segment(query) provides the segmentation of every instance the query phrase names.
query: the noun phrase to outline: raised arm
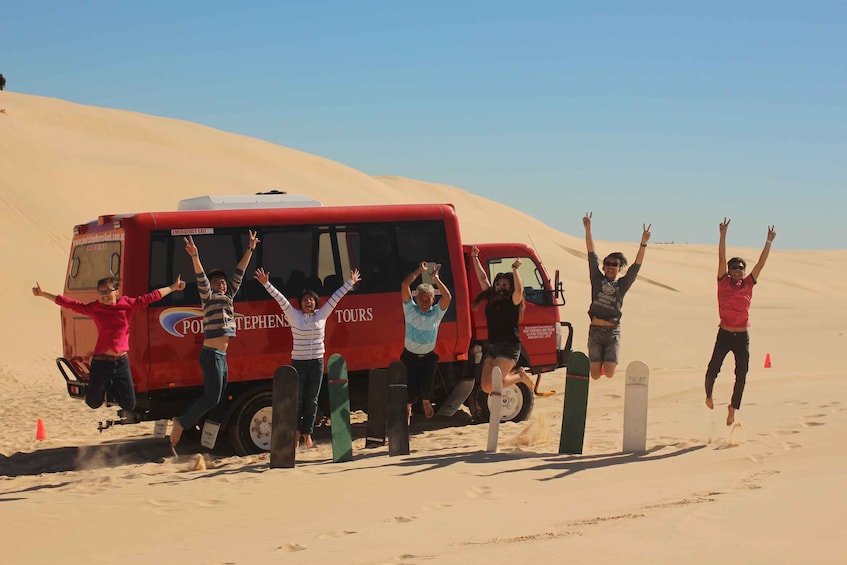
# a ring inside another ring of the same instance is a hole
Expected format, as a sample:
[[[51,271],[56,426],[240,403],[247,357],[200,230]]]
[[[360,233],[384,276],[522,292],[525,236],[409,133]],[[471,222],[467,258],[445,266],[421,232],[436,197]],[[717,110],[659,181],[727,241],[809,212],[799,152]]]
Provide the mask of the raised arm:
[[[643,232],[641,238],[640,246],[635,259],[634,264],[642,264],[647,246],[649,240],[651,235],[651,231],[652,224],[643,224]]]
[[[420,263],[417,269],[405,277],[401,283],[401,298],[403,303],[408,302],[411,298],[411,283],[427,269],[427,264],[425,261]]]
[[[262,284],[271,297],[278,303],[283,311],[286,315],[291,307],[290,303],[287,299],[270,281],[270,273],[259,267],[255,272],[255,279]]]
[[[199,257],[199,251],[193,239],[193,235],[192,236],[184,237],[185,249],[191,258],[195,274],[200,275],[204,273],[204,270]]]
[[[441,264],[436,264],[429,273],[433,281],[441,293],[441,297],[439,304],[442,310],[447,310],[452,300],[452,295],[448,288],[440,279],[439,272],[441,268]]]
[[[475,273],[482,290],[484,291],[489,289],[491,285],[490,281],[479,259],[479,249],[475,246],[473,246],[471,252],[471,256]]]
[[[764,266],[769,255],[772,243],[776,235],[775,230],[775,226],[769,226],[767,237],[764,247],[756,264],[751,272],[754,280],[758,280],[760,273]]]
[[[34,296],[39,297],[43,297],[55,303],[56,299],[56,295],[47,292],[41,289],[40,284],[36,281],[36,286],[32,287],[32,292]]]
[[[256,247],[260,241],[255,232],[256,231],[248,230],[249,240],[248,246],[236,267],[239,271],[245,272],[254,251],[255,251]]]
[[[162,298],[163,298],[173,292],[183,290],[187,284],[181,280],[181,275],[177,275],[175,282],[168,286],[163,287],[158,289],[160,293]]]
[[[727,274],[726,239],[727,230],[731,220],[725,217],[719,228],[719,258],[718,263],[717,278],[720,279]]]
[[[519,271],[519,268],[522,263],[519,257],[512,263],[512,270],[514,282],[514,286],[512,298],[515,305],[520,304],[523,300],[523,286]]]
[[[587,212],[583,218],[583,223],[585,230],[585,239],[587,252],[590,253],[595,252],[595,248],[591,230],[591,222],[593,214],[592,212]]]

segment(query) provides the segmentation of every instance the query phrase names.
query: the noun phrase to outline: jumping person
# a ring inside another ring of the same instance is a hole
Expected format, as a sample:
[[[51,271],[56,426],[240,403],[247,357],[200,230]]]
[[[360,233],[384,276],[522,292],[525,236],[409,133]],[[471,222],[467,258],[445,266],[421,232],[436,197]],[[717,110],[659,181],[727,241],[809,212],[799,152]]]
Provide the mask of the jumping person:
[[[420,399],[427,419],[435,415],[431,400],[433,378],[436,372],[439,358],[434,350],[439,326],[452,300],[452,295],[438,275],[442,264],[435,264],[428,273],[442,295],[438,307],[434,307],[435,289],[431,284],[423,283],[417,286],[414,300],[412,299],[411,284],[418,276],[427,271],[428,265],[423,260],[416,270],[410,273],[401,283],[401,295],[405,324],[404,349],[399,360],[406,366],[408,395],[407,410],[407,420],[410,421],[413,403]]]
[[[639,249],[634,262],[628,269],[625,275],[618,278],[619,273],[629,264],[622,252],[611,253],[604,258],[602,271],[599,266],[599,258],[595,250],[591,229],[592,213],[585,213],[583,220],[588,261],[592,300],[588,312],[590,323],[588,335],[588,353],[590,364],[590,372],[593,379],[599,379],[603,372],[609,378],[613,377],[619,361],[621,335],[620,324],[624,296],[636,279],[644,258],[645,251],[651,234],[650,230],[652,225],[643,224],[643,230]]]
[[[472,309],[484,301],[488,332],[488,342],[485,352],[480,385],[483,391],[489,394],[492,390],[492,371],[495,366],[500,368],[504,389],[523,381],[532,392],[534,386],[532,380],[524,373],[512,371],[520,358],[521,346],[519,325],[525,306],[522,281],[518,270],[522,262],[518,257],[511,266],[511,273],[501,272],[496,275],[492,285],[479,259],[479,250],[475,245],[471,251],[474,270],[482,290],[472,303]]]
[[[298,390],[298,423],[295,439],[297,447],[302,436],[305,447],[310,448],[314,445],[312,437],[317,411],[319,394],[324,371],[325,340],[326,320],[340,301],[361,279],[358,269],[353,270],[349,279],[333,293],[324,305],[318,308],[319,296],[313,289],[306,288],[301,292],[300,303],[301,309],[295,308],[282,293],[269,282],[270,273],[258,268],[255,273],[255,277],[280,306],[286,319],[291,327],[293,342],[293,349],[291,353],[291,365],[297,371],[299,383]]]
[[[116,400],[123,410],[129,412],[135,408],[136,398],[128,358],[130,321],[134,312],[174,292],[184,290],[185,284],[178,275],[174,283],[135,298],[120,296],[119,277],[111,276],[99,280],[97,284],[98,300],[89,303],[85,303],[60,295],[56,295],[43,291],[38,282],[32,289],[33,295],[46,298],[60,306],[91,318],[97,329],[97,338],[90,367],[89,382],[86,392],[85,403],[92,408],[99,408],[107,398]]]
[[[249,241],[248,246],[236,267],[229,285],[226,272],[218,269],[206,274],[199,258],[199,252],[191,236],[184,238],[185,248],[192,260],[203,310],[203,323],[204,339],[199,358],[204,384],[203,394],[191,404],[181,416],[172,418],[173,425],[170,440],[172,447],[178,444],[184,429],[193,429],[204,415],[220,403],[227,382],[228,368],[226,353],[230,338],[236,336],[236,326],[233,301],[242,283],[244,273],[259,242],[256,232],[248,230]]]
[[[719,262],[717,276],[717,293],[720,324],[712,355],[705,376],[706,406],[712,410],[714,406],[712,395],[715,382],[727,354],[732,350],[735,360],[735,380],[731,402],[728,406],[727,426],[733,425],[735,412],[740,408],[749,365],[749,314],[754,286],[757,282],[768,257],[772,242],[776,235],[774,226],[768,226],[767,239],[758,261],[750,273],[745,276],[746,263],[740,256],[726,260],[726,234],[730,221],[725,217],[719,228]]]

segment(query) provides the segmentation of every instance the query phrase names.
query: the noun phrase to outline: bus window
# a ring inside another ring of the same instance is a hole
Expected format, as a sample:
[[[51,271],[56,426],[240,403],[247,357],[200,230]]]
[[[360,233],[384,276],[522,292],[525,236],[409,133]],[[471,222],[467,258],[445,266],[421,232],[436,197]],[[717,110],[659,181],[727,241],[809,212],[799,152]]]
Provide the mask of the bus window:
[[[545,289],[544,281],[541,275],[541,271],[532,259],[528,257],[520,257],[522,263],[518,270],[524,289],[524,297],[527,302],[540,305],[552,305],[552,293]],[[517,258],[514,257],[491,259],[488,266],[489,273],[489,280],[493,282],[496,275],[502,272],[511,272],[511,266]]]
[[[76,246],[73,251],[72,266],[67,285],[69,290],[76,290],[93,289],[97,287],[97,280],[111,276],[117,276],[119,272],[121,245],[121,241],[106,241]]]

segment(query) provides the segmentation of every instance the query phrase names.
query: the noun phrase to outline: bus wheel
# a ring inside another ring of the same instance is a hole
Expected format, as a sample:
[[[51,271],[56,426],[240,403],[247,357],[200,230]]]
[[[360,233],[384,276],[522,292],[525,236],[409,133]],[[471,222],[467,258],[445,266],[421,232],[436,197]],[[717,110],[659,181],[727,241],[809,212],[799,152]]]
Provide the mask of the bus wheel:
[[[518,422],[526,420],[530,415],[534,406],[534,394],[524,383],[520,382],[515,385],[505,388],[502,393],[501,422]],[[488,395],[477,385],[469,400],[469,407],[475,422],[480,423],[487,423],[490,418],[490,412],[488,408]]]
[[[272,390],[263,389],[254,392],[245,398],[234,414],[229,426],[229,437],[232,447],[238,455],[247,455],[270,451],[272,418]]]

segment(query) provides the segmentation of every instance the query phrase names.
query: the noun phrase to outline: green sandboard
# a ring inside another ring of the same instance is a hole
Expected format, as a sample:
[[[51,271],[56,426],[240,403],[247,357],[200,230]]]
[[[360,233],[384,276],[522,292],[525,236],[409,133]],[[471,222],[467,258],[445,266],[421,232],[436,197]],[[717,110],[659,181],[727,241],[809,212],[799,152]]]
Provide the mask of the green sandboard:
[[[588,358],[584,353],[575,351],[570,354],[568,359],[561,435],[559,449],[559,454],[581,454],[583,449],[590,376],[590,366]]]
[[[327,364],[328,382],[332,439],[333,461],[338,462],[352,461],[352,442],[348,380],[346,362],[340,354],[334,354],[329,357]]]

